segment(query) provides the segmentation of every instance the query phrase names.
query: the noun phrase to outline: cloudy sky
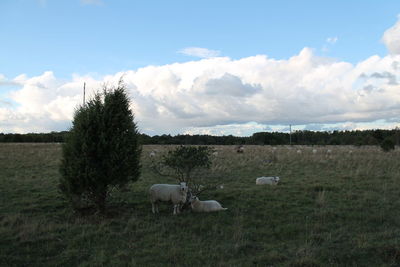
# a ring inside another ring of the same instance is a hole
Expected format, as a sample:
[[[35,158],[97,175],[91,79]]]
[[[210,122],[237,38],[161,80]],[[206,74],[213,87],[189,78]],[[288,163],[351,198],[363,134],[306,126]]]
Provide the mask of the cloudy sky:
[[[89,96],[105,84],[114,85],[122,76],[126,84],[139,129],[146,134],[179,134],[248,135],[262,131],[286,131],[290,123],[294,129],[320,130],[392,128],[400,126],[400,6],[399,0],[371,1],[360,0],[348,1],[257,1],[207,0],[197,1],[169,0],[127,1],[116,0],[1,0],[0,6],[0,132],[43,132],[69,130],[75,107],[81,104],[83,83],[86,82]]]

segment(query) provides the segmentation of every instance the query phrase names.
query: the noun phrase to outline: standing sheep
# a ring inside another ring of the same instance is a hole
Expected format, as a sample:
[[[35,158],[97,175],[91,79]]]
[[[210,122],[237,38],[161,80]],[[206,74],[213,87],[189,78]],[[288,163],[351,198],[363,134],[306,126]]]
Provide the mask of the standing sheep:
[[[180,209],[181,205],[185,203],[187,196],[188,192],[188,188],[185,182],[181,182],[179,185],[163,184],[155,184],[150,187],[149,191],[150,197],[150,201],[152,204],[152,213],[158,213],[158,201],[170,201],[174,204],[173,215],[180,213]]]
[[[215,200],[212,200],[200,201],[198,197],[192,197],[191,200],[191,207],[194,212],[210,212],[223,210],[227,210],[227,208],[223,208],[220,203]]]

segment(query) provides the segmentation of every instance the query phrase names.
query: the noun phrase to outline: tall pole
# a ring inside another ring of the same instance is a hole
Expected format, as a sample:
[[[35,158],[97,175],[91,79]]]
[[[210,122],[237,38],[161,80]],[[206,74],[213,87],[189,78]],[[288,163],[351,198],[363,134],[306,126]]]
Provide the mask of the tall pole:
[[[290,145],[292,145],[291,132],[291,124],[289,125],[290,131]]]
[[[83,105],[85,105],[85,90],[86,84],[84,81],[83,92]]]

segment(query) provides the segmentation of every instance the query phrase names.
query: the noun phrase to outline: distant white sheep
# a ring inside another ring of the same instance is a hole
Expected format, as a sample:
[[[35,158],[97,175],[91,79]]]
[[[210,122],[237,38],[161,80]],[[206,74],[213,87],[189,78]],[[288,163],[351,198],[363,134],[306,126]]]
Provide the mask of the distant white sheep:
[[[256,185],[275,185],[279,183],[280,179],[280,178],[276,176],[274,177],[260,177],[256,178]]]
[[[188,192],[188,188],[185,182],[181,182],[179,185],[163,184],[155,184],[150,187],[149,191],[150,197],[150,201],[152,204],[152,213],[158,213],[158,201],[163,201],[167,202],[170,201],[174,204],[173,214],[175,215],[179,213],[181,207],[186,201],[187,196]]]
[[[156,152],[155,151],[151,151],[149,155],[151,158],[152,158],[156,156]]]
[[[239,153],[243,153],[244,151],[244,146],[240,145],[241,146],[236,147],[236,152]]]
[[[312,152],[314,154],[318,153],[317,152],[317,149],[313,149]]]
[[[330,150],[329,148],[326,152],[327,154],[331,154],[332,152],[331,148]]]
[[[295,151],[298,153],[296,154],[302,154],[302,151],[300,150]]]
[[[200,201],[198,197],[192,197],[191,200],[191,207],[194,212],[212,212],[216,211],[227,210],[227,208],[223,208],[220,203],[215,200],[212,200]]]

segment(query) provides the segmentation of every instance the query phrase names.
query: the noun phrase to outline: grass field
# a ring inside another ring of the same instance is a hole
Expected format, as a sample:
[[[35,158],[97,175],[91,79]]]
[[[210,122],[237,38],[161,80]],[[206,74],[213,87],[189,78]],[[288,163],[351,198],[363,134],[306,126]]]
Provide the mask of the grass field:
[[[110,200],[107,217],[74,215],[66,206],[57,189],[59,175],[58,170],[61,154],[61,144],[0,144],[0,266],[224,266],[400,266],[400,150],[384,153],[377,147],[294,147],[246,146],[244,154],[236,154],[232,146],[215,146],[218,154],[214,159],[214,171],[225,188],[203,193],[200,199],[217,199],[228,211],[206,214],[198,214],[187,212],[173,217],[171,205],[161,205],[159,214],[153,215],[147,195],[148,187],[154,183],[174,183],[174,181],[154,174],[149,169],[149,151],[156,149],[161,152],[173,148],[169,146],[144,146],[142,156],[143,171],[139,181],[129,186],[127,191],[113,194]],[[282,179],[278,186],[255,186],[255,177],[276,175]]]

